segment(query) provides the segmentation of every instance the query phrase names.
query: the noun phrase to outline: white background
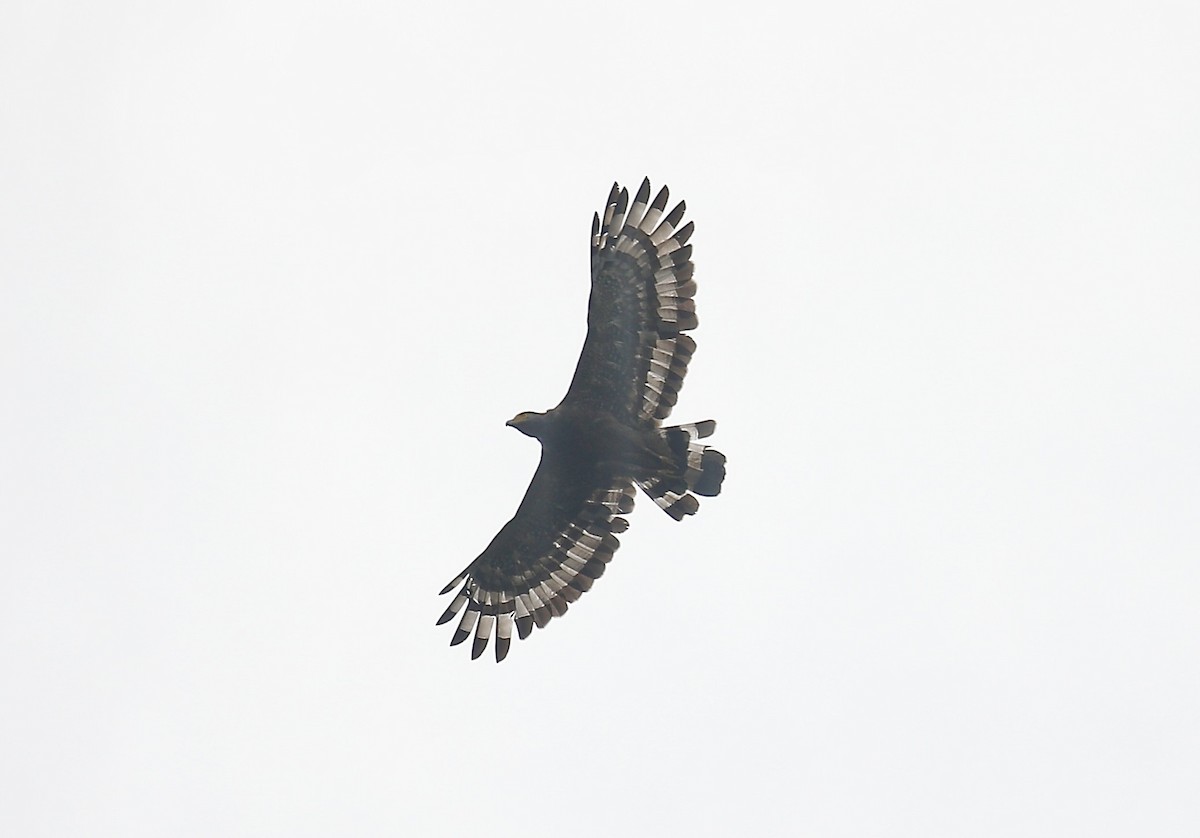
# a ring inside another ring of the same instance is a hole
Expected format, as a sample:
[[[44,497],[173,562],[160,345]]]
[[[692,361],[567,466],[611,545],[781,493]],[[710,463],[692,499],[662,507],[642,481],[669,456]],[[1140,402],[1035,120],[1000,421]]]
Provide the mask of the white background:
[[[837,3],[781,10],[753,4],[569,4],[239,3],[6,3],[0,19],[0,830],[4,835],[436,835],[1192,836],[1200,834],[1200,16],[1193,2]],[[730,458],[724,494],[678,525],[642,498],[608,575],[562,619],[517,645],[502,666],[448,647],[437,590],[468,563],[514,510],[537,460],[537,444],[502,425],[519,410],[550,408],[564,393],[585,330],[588,225],[615,178],[635,187],[644,174],[688,201],[699,284],[699,349],[675,419],[719,419],[716,443]]]

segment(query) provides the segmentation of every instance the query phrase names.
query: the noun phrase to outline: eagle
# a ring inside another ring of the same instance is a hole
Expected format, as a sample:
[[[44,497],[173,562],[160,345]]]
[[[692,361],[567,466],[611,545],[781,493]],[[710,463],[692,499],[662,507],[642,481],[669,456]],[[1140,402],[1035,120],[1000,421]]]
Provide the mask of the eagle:
[[[515,632],[522,639],[561,615],[602,575],[619,545],[617,535],[627,529],[637,486],[677,522],[698,510],[697,496],[717,496],[725,476],[726,456],[700,442],[716,430],[714,420],[662,427],[676,403],[696,343],[687,333],[697,327],[691,238],[693,222],[680,226],[687,205],[682,201],[664,215],[670,193],[665,185],[650,201],[651,185],[645,178],[630,205],[628,191],[614,182],[603,211],[593,216],[591,232],[591,283],[586,336],[570,386],[560,404],[546,412],[521,412],[505,424],[541,442],[541,460],[515,514],[478,557],[440,591],[444,595],[462,585],[437,624],[445,624],[463,612],[449,644],[458,645],[473,636],[471,658],[479,658],[494,633],[496,662],[506,659]]]

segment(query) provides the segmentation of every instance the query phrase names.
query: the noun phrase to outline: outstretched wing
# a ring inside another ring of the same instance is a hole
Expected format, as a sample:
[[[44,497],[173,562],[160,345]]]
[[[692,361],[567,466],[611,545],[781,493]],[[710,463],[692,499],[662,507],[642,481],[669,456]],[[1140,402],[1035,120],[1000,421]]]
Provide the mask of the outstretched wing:
[[[632,511],[634,490],[629,479],[615,480],[611,486],[594,486],[557,457],[544,453],[519,509],[479,557],[441,591],[442,595],[463,585],[437,624],[449,622],[466,605],[450,644],[457,645],[473,634],[472,660],[482,655],[494,630],[496,661],[502,661],[509,651],[514,624],[520,638],[525,639],[535,626],[542,629],[552,617],[561,616],[603,573],[619,543],[615,534],[624,531],[629,524],[620,515]]]
[[[676,401],[696,343],[684,333],[698,325],[693,298],[696,290],[689,241],[694,224],[679,226],[687,205],[682,201],[663,217],[670,192],[664,186],[651,202],[648,178],[642,184],[631,207],[628,203],[628,191],[614,183],[602,218],[594,215],[591,243],[591,289],[588,314],[588,331],[574,376],[562,404],[606,411],[629,424],[648,420],[656,424],[669,415]]]

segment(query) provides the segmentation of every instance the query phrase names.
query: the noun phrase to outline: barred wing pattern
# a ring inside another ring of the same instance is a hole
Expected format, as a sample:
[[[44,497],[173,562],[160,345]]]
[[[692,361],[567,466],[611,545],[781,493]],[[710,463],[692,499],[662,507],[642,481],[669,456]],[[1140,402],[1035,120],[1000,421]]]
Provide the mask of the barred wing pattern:
[[[574,376],[562,403],[605,410],[624,420],[658,422],[668,417],[677,399],[696,344],[685,332],[698,326],[693,297],[696,290],[691,259],[692,247],[686,244],[694,229],[692,222],[679,226],[687,206],[682,201],[663,217],[670,193],[665,185],[650,202],[650,182],[645,179],[630,207],[628,191],[613,184],[602,218],[594,215],[591,244],[592,284],[588,315],[588,332]]]
[[[536,627],[544,628],[551,618],[561,616],[602,574],[619,544],[616,534],[626,530],[629,522],[620,516],[632,511],[634,491],[630,480],[619,481],[615,486],[594,489],[576,503],[562,502],[563,476],[543,458],[519,509],[480,557],[440,592],[445,595],[461,583],[461,588],[437,624],[449,622],[465,607],[450,644],[458,645],[474,634],[471,656],[474,660],[484,652],[494,628],[496,661],[502,661],[509,651],[514,626],[522,640]]]

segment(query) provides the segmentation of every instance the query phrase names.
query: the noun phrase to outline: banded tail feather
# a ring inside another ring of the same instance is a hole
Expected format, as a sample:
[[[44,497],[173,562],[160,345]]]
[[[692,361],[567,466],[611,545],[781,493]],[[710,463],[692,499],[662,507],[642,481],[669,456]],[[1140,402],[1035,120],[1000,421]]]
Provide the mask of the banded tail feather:
[[[637,482],[643,491],[661,508],[676,521],[696,513],[700,504],[695,495],[714,497],[720,493],[725,474],[726,457],[714,448],[701,444],[699,440],[711,436],[717,424],[712,419],[700,422],[664,428],[658,431],[674,455],[673,470]]]

